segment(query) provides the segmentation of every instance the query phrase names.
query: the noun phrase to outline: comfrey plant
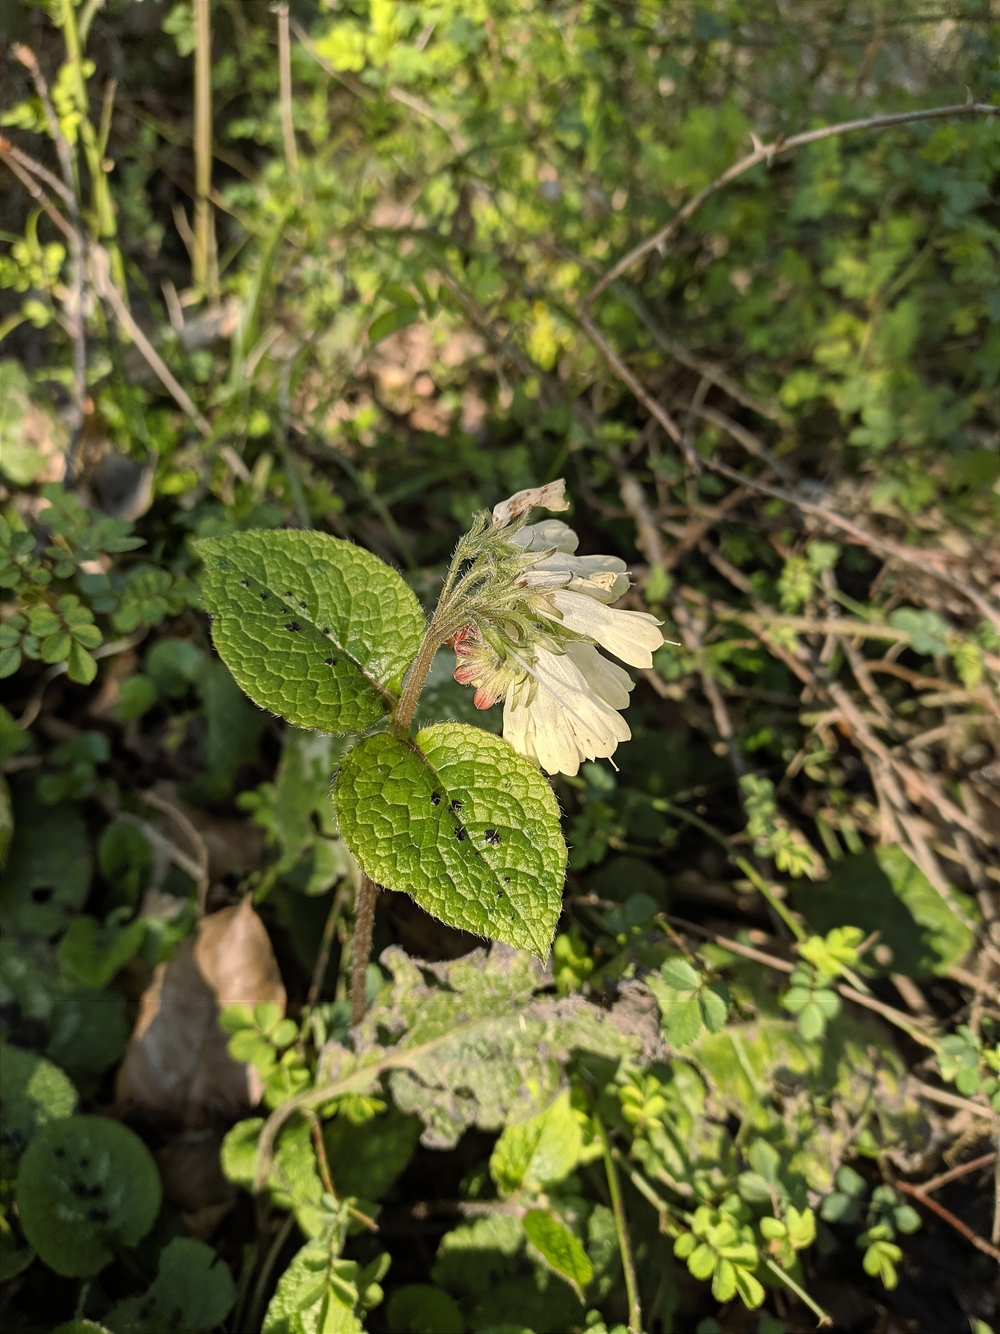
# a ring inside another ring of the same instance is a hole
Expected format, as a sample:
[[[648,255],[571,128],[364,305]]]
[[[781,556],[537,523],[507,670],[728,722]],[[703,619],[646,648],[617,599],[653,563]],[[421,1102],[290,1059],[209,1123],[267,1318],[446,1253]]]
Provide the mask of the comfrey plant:
[[[362,869],[352,972],[352,1009],[360,1020],[376,885],[405,892],[447,924],[547,957],[560,911],[566,851],[553,792],[540,772],[576,774],[582,760],[609,757],[630,734],[622,714],[634,682],[598,648],[635,667],[647,667],[663,639],[654,616],[610,607],[630,586],[624,562],[611,556],[575,556],[578,536],[560,520],[526,524],[532,509],[566,510],[565,483],[561,480],[516,494],[477,518],[457,547],[429,624],[403,578],[376,557],[346,541],[313,531],[252,531],[202,542],[205,604],[213,616],[213,641],[240,685],[256,703],[296,725],[335,735],[362,734],[340,765],[333,796],[341,834]],[[475,704],[482,709],[504,700],[504,739],[467,725],[448,721],[411,733],[416,707],[434,657],[446,643],[455,646],[458,682],[476,687]]]

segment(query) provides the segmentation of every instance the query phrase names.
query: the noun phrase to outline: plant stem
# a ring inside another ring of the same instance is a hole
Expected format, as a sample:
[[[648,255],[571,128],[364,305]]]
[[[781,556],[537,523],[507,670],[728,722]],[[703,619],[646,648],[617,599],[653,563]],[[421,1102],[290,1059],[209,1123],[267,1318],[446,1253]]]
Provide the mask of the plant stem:
[[[418,653],[409,670],[391,729],[396,737],[405,736],[412,721],[421,692],[435,655],[447,636],[442,634],[440,624],[440,605],[426,631]]]
[[[754,885],[788,928],[797,941],[802,942],[807,938],[807,933],[782,902],[753,865],[734,850],[730,841],[726,836],[702,819],[667,800],[660,798],[653,802],[654,807],[672,815],[694,826],[725,848],[734,863]]]
[[[352,1026],[358,1025],[364,1018],[366,974],[371,948],[376,900],[378,885],[362,871],[356,901],[355,926],[352,947],[353,951],[350,982],[351,1020]]]
[[[770,1258],[765,1258],[765,1266],[817,1316],[820,1326],[829,1326],[833,1324],[831,1316],[812,1299],[808,1292],[797,1283],[787,1274]]]
[[[618,1178],[607,1133],[595,1112],[593,1119],[600,1140],[623,1268],[628,1306],[628,1334],[642,1334],[642,1318],[640,1301],[625,1213]]]
[[[303,1029],[317,1002],[326,972],[332,946],[332,939],[346,900],[347,892],[345,886],[341,885],[336,891],[325,923],[307,997],[300,1022]]]
[[[275,7],[278,23],[279,69],[279,96],[280,114],[286,164],[290,176],[296,181],[299,171],[299,167],[292,112],[291,66],[289,28],[289,10],[287,0],[282,0]]]
[[[212,39],[210,0],[194,0],[195,47],[194,52],[194,136],[195,178],[193,281],[195,288],[214,296],[217,285],[217,273],[213,273],[215,256],[213,218],[211,205],[212,129],[211,43]]]

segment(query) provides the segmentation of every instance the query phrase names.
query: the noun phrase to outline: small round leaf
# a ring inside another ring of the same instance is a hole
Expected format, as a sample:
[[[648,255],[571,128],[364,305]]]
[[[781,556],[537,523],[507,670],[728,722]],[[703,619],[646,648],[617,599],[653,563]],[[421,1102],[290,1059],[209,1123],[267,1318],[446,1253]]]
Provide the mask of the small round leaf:
[[[20,1224],[27,1239],[47,1266],[66,1277],[90,1277],[112,1260],[116,1246],[135,1246],[150,1229],[160,1206],[161,1188],[155,1162],[145,1145],[132,1131],[112,1120],[87,1116],[53,1121],[40,1130],[22,1157],[16,1188]]]

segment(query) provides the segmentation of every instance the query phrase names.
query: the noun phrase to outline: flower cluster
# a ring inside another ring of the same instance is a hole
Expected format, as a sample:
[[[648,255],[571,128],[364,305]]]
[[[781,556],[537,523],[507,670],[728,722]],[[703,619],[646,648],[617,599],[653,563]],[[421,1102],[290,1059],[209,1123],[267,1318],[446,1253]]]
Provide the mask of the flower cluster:
[[[632,734],[618,710],[627,707],[634,683],[626,671],[601,654],[601,648],[633,667],[650,668],[653,652],[664,642],[657,619],[648,614],[611,607],[631,586],[623,560],[607,555],[577,556],[578,536],[565,523],[551,518],[529,526],[522,521],[531,508],[566,509],[562,480],[519,493],[493,509],[492,534],[501,536],[511,555],[519,555],[516,577],[518,637],[510,633],[511,615],[492,617],[486,608],[452,638],[458,662],[454,679],[476,688],[475,705],[482,709],[504,700],[504,736],[513,747],[551,773],[577,774],[581,760],[608,757]]]

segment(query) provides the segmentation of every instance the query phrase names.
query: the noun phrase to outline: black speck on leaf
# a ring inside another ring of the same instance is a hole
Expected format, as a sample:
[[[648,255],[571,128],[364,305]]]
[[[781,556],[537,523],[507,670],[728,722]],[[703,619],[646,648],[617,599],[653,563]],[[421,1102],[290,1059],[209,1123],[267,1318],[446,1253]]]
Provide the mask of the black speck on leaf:
[[[461,811],[463,803],[457,799],[453,799],[448,806],[452,814],[457,814]]]
[[[335,658],[329,657],[324,660],[325,665],[330,666],[335,665]]]
[[[458,826],[456,829],[456,839],[460,842],[465,840],[467,836],[467,832],[464,827]]]
[[[441,799],[440,794],[433,792],[430,799],[432,806],[439,806]]]
[[[248,580],[244,579],[243,578],[240,582],[242,587],[248,587]]]
[[[269,594],[265,591],[260,593],[260,597],[262,601],[266,602],[268,600]]]
[[[494,829],[489,829],[485,831],[484,838],[485,842],[492,846],[498,846],[501,841],[500,833]]]
[[[285,630],[292,632],[298,632],[300,629],[298,622],[294,621],[285,624]]]

